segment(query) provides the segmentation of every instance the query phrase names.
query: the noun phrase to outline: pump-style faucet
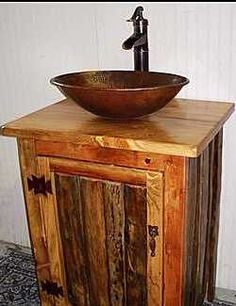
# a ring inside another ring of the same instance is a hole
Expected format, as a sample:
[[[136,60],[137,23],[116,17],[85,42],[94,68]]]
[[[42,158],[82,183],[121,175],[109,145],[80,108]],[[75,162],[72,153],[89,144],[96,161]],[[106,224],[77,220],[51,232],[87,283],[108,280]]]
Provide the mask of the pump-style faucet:
[[[133,22],[134,32],[128,39],[123,42],[122,47],[123,49],[128,50],[132,49],[132,46],[134,49],[134,70],[137,71],[148,71],[149,69],[148,52],[148,41],[147,32],[148,20],[143,18],[143,10],[144,10],[142,6],[138,6],[134,12],[132,17],[128,20],[126,21],[131,22]]]

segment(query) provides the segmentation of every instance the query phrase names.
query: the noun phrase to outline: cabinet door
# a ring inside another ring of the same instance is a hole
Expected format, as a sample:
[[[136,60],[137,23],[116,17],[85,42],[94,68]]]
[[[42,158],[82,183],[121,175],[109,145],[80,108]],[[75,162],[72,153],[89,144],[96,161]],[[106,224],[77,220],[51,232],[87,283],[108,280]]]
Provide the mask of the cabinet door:
[[[162,305],[162,296],[163,244],[162,240],[163,234],[162,226],[163,218],[163,172],[148,171],[91,163],[58,159],[52,159],[45,163],[46,158],[38,158],[42,168],[48,167],[53,184],[55,208],[55,218],[59,225],[51,229],[51,236],[60,237],[61,255],[61,265],[64,275],[63,280],[69,304],[85,306],[116,306],[120,305],[155,306]]]

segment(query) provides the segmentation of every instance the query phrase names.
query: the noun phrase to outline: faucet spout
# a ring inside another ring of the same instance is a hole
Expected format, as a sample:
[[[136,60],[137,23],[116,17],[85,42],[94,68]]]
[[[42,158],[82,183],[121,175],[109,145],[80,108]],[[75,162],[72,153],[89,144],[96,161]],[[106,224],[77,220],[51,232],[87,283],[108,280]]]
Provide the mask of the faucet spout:
[[[142,36],[141,33],[133,33],[128,39],[123,42],[122,47],[124,50],[128,50],[132,49],[135,44],[141,37]]]
[[[126,21],[131,22],[133,22],[134,33],[127,39],[123,42],[122,47],[125,50],[129,50],[133,48],[134,50],[134,69],[138,71],[147,71],[149,70],[148,65],[149,67],[148,60],[148,37],[147,32],[148,20],[144,18],[143,17],[142,13],[143,11],[143,7],[139,6],[140,7],[137,7],[131,18]]]

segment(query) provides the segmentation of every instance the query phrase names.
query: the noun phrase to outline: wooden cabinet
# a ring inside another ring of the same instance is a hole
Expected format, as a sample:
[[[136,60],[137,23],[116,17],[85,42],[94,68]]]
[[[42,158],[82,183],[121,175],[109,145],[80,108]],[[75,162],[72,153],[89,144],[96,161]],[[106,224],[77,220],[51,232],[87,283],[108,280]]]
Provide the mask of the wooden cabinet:
[[[83,111],[71,101],[65,100],[2,127],[2,135],[17,137],[21,169],[30,234],[35,257],[38,280],[42,305],[115,306],[190,306],[201,305],[204,299],[212,300],[214,293],[219,216],[221,173],[222,136],[223,124],[233,111],[233,104],[185,100],[175,100],[154,115],[145,119],[123,122],[112,122],[95,117]]]

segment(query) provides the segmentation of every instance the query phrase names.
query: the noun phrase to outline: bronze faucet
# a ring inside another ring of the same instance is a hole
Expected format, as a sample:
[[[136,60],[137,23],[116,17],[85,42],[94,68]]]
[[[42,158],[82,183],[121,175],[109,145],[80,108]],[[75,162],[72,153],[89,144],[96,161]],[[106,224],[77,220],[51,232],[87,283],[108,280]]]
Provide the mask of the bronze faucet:
[[[134,49],[134,70],[137,71],[148,71],[149,69],[148,52],[148,41],[147,32],[148,20],[144,18],[143,17],[143,10],[144,10],[142,6],[138,6],[135,10],[132,17],[128,20],[127,21],[129,22],[133,22],[134,32],[128,39],[123,42],[122,47],[123,49],[128,50],[132,49],[132,46]]]

